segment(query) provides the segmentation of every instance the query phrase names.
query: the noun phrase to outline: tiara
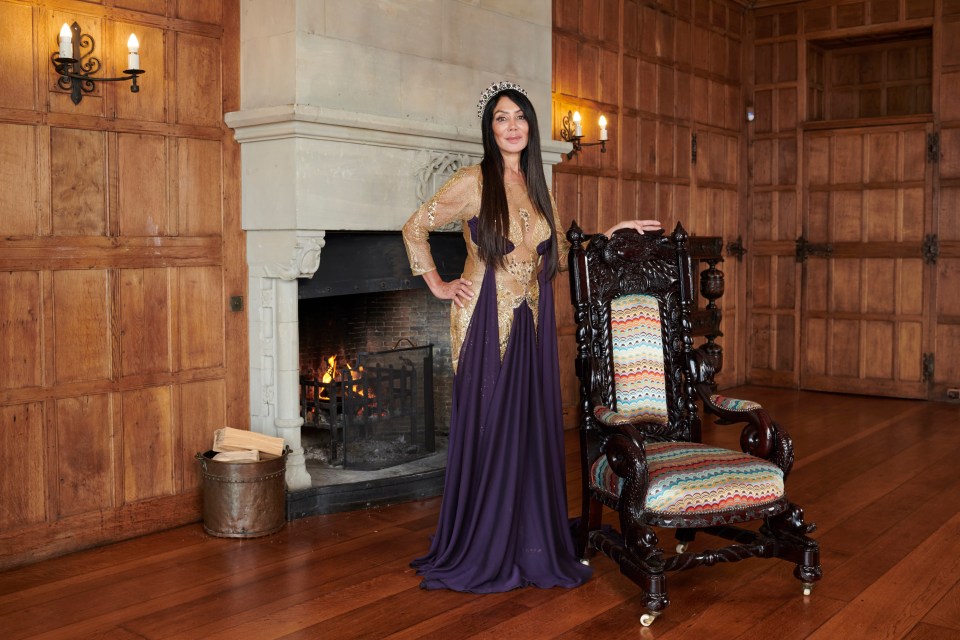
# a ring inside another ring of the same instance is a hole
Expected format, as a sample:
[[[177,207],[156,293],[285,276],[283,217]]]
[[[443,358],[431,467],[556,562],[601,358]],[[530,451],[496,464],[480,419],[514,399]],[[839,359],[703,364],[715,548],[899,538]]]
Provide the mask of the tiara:
[[[477,114],[478,118],[482,118],[483,112],[488,102],[499,93],[506,90],[515,90],[527,97],[527,92],[517,84],[504,81],[501,81],[490,85],[482,94],[477,105]]]

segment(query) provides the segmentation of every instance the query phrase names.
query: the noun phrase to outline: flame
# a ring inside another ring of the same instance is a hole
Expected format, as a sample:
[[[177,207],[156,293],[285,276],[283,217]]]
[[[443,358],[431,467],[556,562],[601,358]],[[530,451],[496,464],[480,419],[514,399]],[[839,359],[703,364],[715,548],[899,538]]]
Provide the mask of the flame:
[[[337,356],[333,355],[327,359],[328,367],[322,378],[322,382],[325,384],[328,384],[333,381],[336,370],[336,366]]]
[[[325,359],[326,366],[321,378],[319,370],[312,370],[313,379],[319,379],[322,385],[319,390],[317,399],[323,401],[330,401],[332,393],[336,393],[333,388],[333,383],[344,378],[344,370],[349,372],[349,380],[357,382],[347,388],[352,395],[364,398],[368,401],[366,405],[359,408],[356,413],[357,416],[368,416],[379,417],[386,416],[388,412],[378,410],[374,401],[376,394],[363,383],[365,373],[362,365],[355,369],[349,362],[338,363],[338,355],[333,355]],[[307,397],[313,399],[313,390],[308,388]]]

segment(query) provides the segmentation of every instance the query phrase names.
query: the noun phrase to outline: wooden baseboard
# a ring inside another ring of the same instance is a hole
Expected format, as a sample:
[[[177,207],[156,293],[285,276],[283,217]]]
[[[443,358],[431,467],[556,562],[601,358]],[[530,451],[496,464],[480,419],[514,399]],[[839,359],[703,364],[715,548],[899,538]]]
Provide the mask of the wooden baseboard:
[[[73,552],[172,528],[201,520],[201,495],[199,491],[189,493],[147,500],[132,504],[108,512],[90,513],[51,522],[0,532],[0,571]]]

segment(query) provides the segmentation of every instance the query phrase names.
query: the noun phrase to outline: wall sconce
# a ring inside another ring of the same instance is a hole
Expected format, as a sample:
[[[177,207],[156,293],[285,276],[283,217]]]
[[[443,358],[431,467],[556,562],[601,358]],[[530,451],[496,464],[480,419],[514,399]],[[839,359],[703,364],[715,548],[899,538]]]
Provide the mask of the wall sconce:
[[[749,122],[753,122],[755,119],[755,111],[753,105],[748,105],[746,109],[746,120]]]
[[[599,119],[600,133],[599,142],[586,143],[580,142],[583,136],[581,122],[581,117],[578,111],[574,112],[568,112],[568,115],[563,118],[560,134],[562,139],[573,144],[572,150],[565,155],[570,159],[584,147],[601,145],[601,153],[605,153],[606,143],[608,139],[607,122],[605,117],[601,115]]]
[[[91,77],[101,69],[101,60],[91,55],[95,48],[95,42],[92,36],[81,32],[77,21],[70,25],[64,23],[58,36],[58,51],[53,54],[51,58],[56,73],[61,76],[57,83],[62,89],[71,91],[71,98],[74,104],[79,104],[83,93],[93,92],[96,82],[131,81],[131,92],[138,93],[137,76],[145,72],[140,68],[139,51],[139,44],[135,35],[131,34],[128,43],[128,66],[122,77],[100,78]]]

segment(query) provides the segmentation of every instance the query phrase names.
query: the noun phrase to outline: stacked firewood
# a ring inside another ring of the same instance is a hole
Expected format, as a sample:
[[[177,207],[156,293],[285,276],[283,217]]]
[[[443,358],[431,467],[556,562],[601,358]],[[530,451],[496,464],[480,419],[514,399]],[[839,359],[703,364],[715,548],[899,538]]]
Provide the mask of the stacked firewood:
[[[257,462],[263,459],[281,456],[284,446],[284,438],[274,437],[254,432],[227,427],[215,431],[212,450],[218,453],[212,460],[227,462]]]

